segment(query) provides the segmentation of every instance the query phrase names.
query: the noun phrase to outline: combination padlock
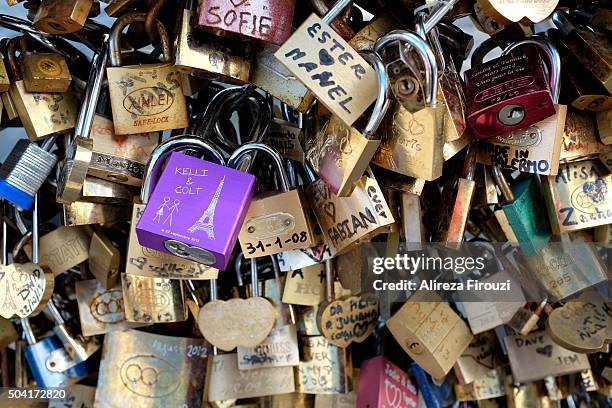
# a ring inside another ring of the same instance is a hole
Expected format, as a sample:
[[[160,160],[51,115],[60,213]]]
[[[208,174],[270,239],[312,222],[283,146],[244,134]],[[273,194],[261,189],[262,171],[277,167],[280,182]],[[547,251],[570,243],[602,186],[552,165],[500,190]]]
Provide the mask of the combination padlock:
[[[87,362],[78,363],[71,359],[69,355],[58,338],[53,335],[37,342],[29,322],[27,318],[22,318],[21,323],[23,330],[24,336],[29,345],[24,350],[24,354],[29,367],[38,387],[58,387],[62,388],[68,386],[69,384],[86,376],[90,370]]]
[[[247,212],[254,192],[255,178],[251,175],[217,164],[179,153],[178,150],[194,149],[202,151],[218,163],[225,162],[217,150],[197,137],[179,136],[167,140],[154,151],[147,166],[141,197],[141,201],[146,204],[145,210],[136,228],[138,239],[141,245],[162,252],[189,259],[224,270],[230,261],[230,256]],[[165,168],[159,177],[160,169],[165,162]]]

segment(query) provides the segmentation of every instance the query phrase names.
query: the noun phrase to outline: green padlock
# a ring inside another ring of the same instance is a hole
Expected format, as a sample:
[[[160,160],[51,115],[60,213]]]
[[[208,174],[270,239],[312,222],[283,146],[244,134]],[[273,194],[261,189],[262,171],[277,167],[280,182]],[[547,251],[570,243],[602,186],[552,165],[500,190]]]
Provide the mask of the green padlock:
[[[516,184],[511,189],[499,166],[492,166],[492,174],[496,183],[500,189],[505,203],[501,206],[504,212],[524,254],[528,256],[536,255],[550,240],[552,235],[544,200],[539,184],[534,175]]]

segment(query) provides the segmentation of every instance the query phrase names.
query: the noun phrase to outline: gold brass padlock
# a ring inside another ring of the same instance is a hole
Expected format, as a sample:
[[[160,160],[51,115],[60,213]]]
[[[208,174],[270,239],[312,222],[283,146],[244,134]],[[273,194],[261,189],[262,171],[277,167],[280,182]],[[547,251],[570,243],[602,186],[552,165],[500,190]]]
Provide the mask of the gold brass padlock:
[[[70,226],[111,223],[128,221],[130,218],[132,207],[127,205],[107,204],[80,201],[76,201],[70,204],[63,205],[60,214],[61,223],[65,226]]]
[[[2,58],[0,58],[0,93],[8,91],[10,87],[10,80],[4,64],[4,62]]]
[[[89,256],[88,263],[90,272],[101,285],[105,289],[109,289],[113,287],[118,283],[119,277],[119,270],[121,258],[121,254],[119,250],[107,236],[100,227],[94,228],[89,249]]]
[[[145,324],[126,321],[122,288],[118,286],[105,290],[97,280],[76,281],[75,289],[82,332],[83,336],[91,336],[139,327]]]
[[[426,67],[425,74],[424,97],[420,100],[418,80],[410,73],[408,66],[401,61],[395,62],[391,77],[391,86],[399,100],[389,117],[388,132],[373,160],[375,164],[397,173],[429,181],[439,178],[442,174],[442,168],[444,160],[443,151],[445,140],[444,130],[445,110],[442,104],[437,103],[439,93],[437,61],[429,45],[421,38],[415,34],[403,31],[394,31],[377,40],[376,49],[379,53],[390,44],[398,40],[409,43],[418,54]]]
[[[146,13],[135,12],[126,14],[118,18],[112,26],[109,48],[111,66],[107,68],[107,73],[114,124],[115,134],[122,135],[185,128],[188,124],[185,96],[182,92],[179,70],[171,63],[172,57],[167,31],[161,22],[157,22],[157,29],[162,41],[165,62],[160,64],[121,67],[122,60],[121,55],[120,37],[121,33],[126,26],[132,23],[146,20]]]
[[[159,278],[144,277],[134,275],[122,274],[121,276],[125,307],[126,320],[130,322],[145,323],[165,323],[170,322],[183,321],[187,319],[187,309],[185,303],[185,295],[182,281]]]
[[[201,408],[204,391],[204,381],[208,357],[208,348],[204,339],[166,336],[133,330],[110,332],[105,337],[100,368],[99,381],[97,387],[94,406],[117,408],[126,405],[136,407],[146,406],[152,408],[176,407]]]
[[[93,0],[43,0],[39,6],[33,22],[34,27],[49,34],[64,34],[76,32],[82,29],[86,21],[93,4]]]
[[[67,92],[71,85],[72,79],[68,66],[63,56],[59,54],[47,53],[22,53],[19,58],[20,66],[21,64],[25,88],[27,92],[34,93],[63,93]]]
[[[9,41],[8,50],[8,60],[10,69],[14,78],[9,91],[10,97],[13,102],[28,136],[32,140],[58,133],[74,128],[76,122],[77,108],[76,99],[71,91],[61,94],[35,93],[28,93],[25,88],[25,83],[22,78],[15,54],[18,43],[25,44],[25,37],[15,37]]]
[[[441,302],[423,302],[408,300],[386,323],[392,335],[408,355],[433,377],[438,379],[442,378],[448,373],[459,357],[472,341],[473,336],[465,322],[453,311],[447,303]]]
[[[310,394],[347,394],[353,387],[351,353],[330,343],[322,336],[301,336],[300,340],[303,348],[303,359],[295,369],[296,383],[296,391],[301,393]]]
[[[380,144],[374,137],[380,124],[384,118],[389,105],[388,94],[388,81],[385,67],[378,55],[364,51],[360,53],[375,69],[378,80],[378,88],[376,101],[372,112],[363,132],[358,131],[355,127],[346,125],[340,117],[333,115],[329,121],[321,127],[314,138],[309,140],[306,149],[307,158],[319,176],[329,187],[332,192],[340,197],[346,197],[350,195],[355,185],[359,181]]]

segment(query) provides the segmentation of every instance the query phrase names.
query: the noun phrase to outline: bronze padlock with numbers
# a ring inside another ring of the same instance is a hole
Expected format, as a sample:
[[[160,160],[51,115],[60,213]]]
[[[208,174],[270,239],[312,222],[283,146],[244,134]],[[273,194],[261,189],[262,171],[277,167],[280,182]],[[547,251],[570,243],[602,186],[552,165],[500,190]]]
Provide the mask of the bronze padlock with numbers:
[[[30,93],[26,90],[21,71],[18,66],[17,58],[15,54],[18,48],[23,52],[27,47],[25,37],[15,37],[9,41],[8,50],[8,59],[9,67],[14,79],[9,90],[10,97],[13,102],[28,136],[32,140],[69,130],[75,127],[77,112],[77,105],[75,97],[71,91],[59,94],[41,93]]]
[[[188,122],[185,98],[182,92],[180,73],[178,69],[171,63],[172,57],[168,34],[163,24],[158,21],[156,25],[159,35],[162,39],[164,63],[157,64],[122,67],[120,37],[124,28],[132,23],[146,20],[146,13],[133,12],[123,15],[116,20],[112,27],[109,47],[110,61],[111,66],[107,68],[110,96],[114,122],[115,134],[122,135],[167,130],[186,127]]]

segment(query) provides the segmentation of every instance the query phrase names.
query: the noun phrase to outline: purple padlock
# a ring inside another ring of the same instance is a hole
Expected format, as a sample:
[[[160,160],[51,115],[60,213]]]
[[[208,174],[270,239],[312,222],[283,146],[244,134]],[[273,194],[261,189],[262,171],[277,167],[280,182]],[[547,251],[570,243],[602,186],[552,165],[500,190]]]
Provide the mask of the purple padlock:
[[[140,245],[208,265],[221,270],[226,268],[254,193],[255,177],[249,174],[207,161],[180,153],[179,150],[193,150],[202,151],[210,155],[219,163],[224,164],[222,156],[213,148],[201,139],[193,136],[179,136],[167,140],[154,151],[149,162],[141,195],[142,202],[146,204],[145,210],[136,227],[136,232]],[[158,180],[153,182],[165,161],[166,165]]]

